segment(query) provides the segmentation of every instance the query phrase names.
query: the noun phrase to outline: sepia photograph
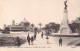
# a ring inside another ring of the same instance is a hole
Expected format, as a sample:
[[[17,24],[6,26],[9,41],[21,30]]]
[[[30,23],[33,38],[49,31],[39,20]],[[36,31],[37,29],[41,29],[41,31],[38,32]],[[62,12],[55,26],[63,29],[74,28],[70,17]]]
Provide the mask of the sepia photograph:
[[[59,50],[59,49],[64,50],[66,49],[66,51],[70,49],[74,51],[73,49],[75,49],[77,51],[80,47],[80,0],[0,0],[0,49],[1,49],[0,51],[10,51],[10,49],[14,51],[26,51],[26,50],[31,51],[29,50],[34,51],[32,50],[38,51],[36,50],[42,51],[40,50],[44,51],[44,50],[48,51]],[[19,49],[20,50],[17,50],[15,49]],[[24,50],[22,50],[20,49],[24,49]],[[7,50],[4,50],[5,49]]]

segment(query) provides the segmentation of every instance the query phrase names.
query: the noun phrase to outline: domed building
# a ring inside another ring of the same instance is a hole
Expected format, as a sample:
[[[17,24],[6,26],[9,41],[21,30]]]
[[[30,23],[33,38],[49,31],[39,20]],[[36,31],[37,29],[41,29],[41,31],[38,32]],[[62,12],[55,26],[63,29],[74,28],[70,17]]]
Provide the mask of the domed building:
[[[8,26],[10,29],[10,31],[29,31],[30,29],[30,24],[24,17],[24,19],[21,23],[17,24],[16,25],[14,20],[12,21],[12,25],[8,25]]]

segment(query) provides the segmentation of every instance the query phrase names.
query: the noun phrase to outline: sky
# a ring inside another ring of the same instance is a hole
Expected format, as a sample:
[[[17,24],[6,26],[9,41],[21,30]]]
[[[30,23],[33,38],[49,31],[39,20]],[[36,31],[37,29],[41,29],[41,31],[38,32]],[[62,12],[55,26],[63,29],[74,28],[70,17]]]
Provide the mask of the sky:
[[[28,22],[35,24],[35,26],[38,26],[39,23],[42,23],[43,27],[46,23],[47,24],[50,22],[55,22],[60,24],[63,18],[63,16],[64,12],[63,14],[64,8],[64,1],[66,0],[0,0],[0,28],[3,28],[4,24],[9,25],[12,23],[12,20],[15,20],[16,23],[20,23],[24,18],[25,17]],[[80,0],[68,0],[68,4],[67,2],[68,8],[68,18],[70,23],[71,21],[76,19],[76,17],[80,17],[80,3],[79,5]]]

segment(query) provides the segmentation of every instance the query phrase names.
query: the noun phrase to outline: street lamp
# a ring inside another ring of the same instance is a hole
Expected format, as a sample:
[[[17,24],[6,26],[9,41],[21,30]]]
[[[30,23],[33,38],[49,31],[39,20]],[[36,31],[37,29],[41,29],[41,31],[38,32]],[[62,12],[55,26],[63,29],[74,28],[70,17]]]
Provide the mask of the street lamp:
[[[49,43],[48,38],[49,40],[48,34],[49,36],[49,30],[47,33],[47,38],[46,36],[47,42],[48,45]]]

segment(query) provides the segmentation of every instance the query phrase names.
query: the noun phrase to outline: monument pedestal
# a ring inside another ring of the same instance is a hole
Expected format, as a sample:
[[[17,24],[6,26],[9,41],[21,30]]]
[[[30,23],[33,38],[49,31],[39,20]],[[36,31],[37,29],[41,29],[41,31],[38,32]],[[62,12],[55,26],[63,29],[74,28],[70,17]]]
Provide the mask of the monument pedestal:
[[[59,32],[60,34],[67,35],[72,34],[72,32],[69,26],[61,26]]]

